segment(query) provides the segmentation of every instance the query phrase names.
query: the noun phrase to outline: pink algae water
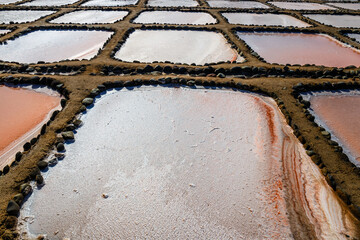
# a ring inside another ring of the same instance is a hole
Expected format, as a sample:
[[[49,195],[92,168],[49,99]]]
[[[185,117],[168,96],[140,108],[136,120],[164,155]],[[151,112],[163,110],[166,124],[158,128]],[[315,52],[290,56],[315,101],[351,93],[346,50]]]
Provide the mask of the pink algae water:
[[[359,140],[360,132],[360,95],[321,95],[319,96],[315,96],[311,98],[311,105],[314,111],[325,124],[335,135],[340,141],[350,152],[353,157],[360,163],[360,144]]]
[[[256,52],[269,63],[288,64],[309,64],[322,65],[330,67],[345,67],[351,65],[360,66],[360,51],[345,44],[325,34],[313,34],[291,33],[261,32],[249,33],[251,32],[238,32],[238,37],[243,40]]]
[[[7,153],[12,151],[14,149],[21,150],[22,144],[22,140],[25,139],[34,137],[32,133],[35,128],[44,121],[52,110],[58,107],[60,102],[60,97],[56,96],[52,96],[44,93],[36,92],[32,90],[20,88],[15,88],[4,86],[0,86],[0,110],[1,114],[0,123],[0,168],[7,164]],[[20,145],[20,149],[18,149],[18,145]]]

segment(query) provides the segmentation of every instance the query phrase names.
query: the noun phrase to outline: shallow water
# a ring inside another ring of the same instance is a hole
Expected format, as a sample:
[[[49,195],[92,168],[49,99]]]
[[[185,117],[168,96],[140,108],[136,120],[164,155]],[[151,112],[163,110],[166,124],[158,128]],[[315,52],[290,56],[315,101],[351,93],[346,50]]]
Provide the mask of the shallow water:
[[[334,6],[340,8],[352,10],[360,10],[360,3],[328,3],[328,5]]]
[[[356,91],[350,93],[342,92],[315,92],[310,96],[311,108],[315,114],[317,122],[329,130],[343,147],[356,165],[360,167],[360,144],[359,140],[360,130],[360,92]]]
[[[282,26],[307,27],[312,26],[294,17],[288,15],[282,14],[273,14],[267,13],[263,14],[249,13],[222,13],[223,16],[228,19],[229,23],[233,24],[252,25],[276,26]]]
[[[7,24],[11,22],[18,23],[31,22],[39,19],[45,16],[55,13],[55,11],[46,11],[26,10],[8,10],[6,11],[0,11],[0,23]]]
[[[129,13],[126,11],[111,11],[89,10],[79,10],[81,11],[77,11],[71,12],[62,16],[51,21],[49,22],[54,23],[72,23],[85,24],[106,23],[113,23],[117,21],[121,20]]]
[[[290,64],[311,64],[322,65],[332,67],[345,67],[351,65],[360,66],[360,51],[354,48],[348,46],[327,35],[321,34],[282,33],[268,32],[260,32],[256,33],[244,32],[238,32],[239,38],[245,41],[249,46],[269,63]]]
[[[245,8],[245,9],[249,8],[264,9],[269,8],[268,6],[259,2],[253,1],[236,1],[224,0],[226,1],[220,0],[208,0],[207,3],[208,3],[210,7],[219,8]]]
[[[337,15],[317,14],[304,14],[304,16],[324,24],[336,27],[356,28],[360,28],[360,16],[358,15]]]
[[[358,41],[360,44],[360,34],[349,34],[351,33],[347,34],[346,35],[351,38],[355,38],[357,42]]]
[[[39,61],[52,62],[68,59],[70,60],[77,59],[90,59],[95,56],[100,48],[102,48],[105,42],[112,34],[112,32],[100,31],[74,30],[38,30],[9,41],[7,45],[0,45],[0,59],[4,61],[13,61],[21,63],[35,63]]]
[[[216,23],[216,19],[207,13],[201,12],[191,12],[171,11],[145,11],[140,14],[134,21],[136,23],[140,23],[147,24],[151,23],[168,24],[185,24],[200,25],[208,23],[208,24],[212,24]]]
[[[285,9],[298,10],[336,10],[336,8],[322,4],[315,3],[301,2],[277,2],[273,1],[275,2],[269,2],[269,3],[274,5],[277,7]]]
[[[269,98],[242,92],[181,88],[151,88],[143,87],[139,90],[112,91],[96,101],[95,106],[82,117],[84,124],[77,132],[75,143],[66,146],[66,157],[44,175],[46,184],[39,190],[35,189],[33,194],[23,206],[20,218],[20,229],[29,229],[33,235],[46,233],[49,239],[77,238],[88,239],[122,239],[137,238],[160,239],[289,239],[293,236],[289,225],[297,221],[290,222],[286,199],[296,202],[302,206],[320,239],[341,239],[345,233],[353,236],[352,228],[358,223],[341,204],[327,185],[325,179],[287,126],[274,101]],[[292,197],[287,196],[286,187],[290,187],[297,193]],[[292,187],[285,180],[285,176],[297,183]],[[298,227],[302,227],[307,223],[301,222]]]
[[[119,6],[133,5],[137,4],[138,0],[90,0],[81,5],[82,6],[110,6],[108,7],[114,6],[112,7]]]
[[[168,7],[193,7],[198,6],[198,2],[195,0],[148,0],[147,5],[150,6]]]
[[[60,108],[60,96],[55,92],[47,88],[38,88],[33,90],[29,88],[16,88],[0,85],[0,110],[1,114],[0,123],[0,170],[7,164],[9,164],[14,160],[13,157],[17,151],[23,151],[22,147],[25,142],[29,141],[39,133],[41,127],[50,117],[51,113],[55,110]]]
[[[72,4],[79,1],[80,0],[32,0],[34,1],[27,2],[23,4],[20,5],[22,6],[62,6]]]
[[[2,35],[10,32],[12,30],[6,30],[0,29],[0,35]]]
[[[223,61],[243,61],[243,60],[234,49],[231,49],[225,38],[219,33],[204,31],[167,30],[135,30],[129,37],[120,49],[115,55],[115,58],[124,61],[131,62],[135,60],[142,62],[149,62],[158,61],[162,62],[169,61],[173,62],[202,64]]]

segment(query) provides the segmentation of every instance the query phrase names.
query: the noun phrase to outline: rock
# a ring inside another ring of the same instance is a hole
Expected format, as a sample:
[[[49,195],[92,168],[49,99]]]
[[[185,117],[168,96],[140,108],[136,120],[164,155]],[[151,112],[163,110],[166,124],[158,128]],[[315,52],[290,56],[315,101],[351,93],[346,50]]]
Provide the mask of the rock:
[[[56,145],[57,151],[59,151],[60,152],[65,150],[64,144],[63,143],[59,143]]]
[[[32,188],[31,185],[30,185],[26,183],[22,184],[20,187],[20,192],[24,195],[22,196],[26,196],[32,192]]]
[[[8,173],[10,170],[10,169],[9,165],[6,165],[3,169],[3,171],[2,171],[4,175]]]
[[[80,108],[80,112],[85,112],[87,110],[85,106],[83,104]]]
[[[82,121],[79,119],[77,119],[73,121],[73,124],[77,127],[81,126],[82,125]]]
[[[221,73],[217,74],[217,77],[224,78],[226,77],[224,73]]]
[[[26,151],[30,150],[31,146],[31,143],[27,142],[23,145],[23,149]]]
[[[22,157],[22,153],[21,152],[17,152],[15,156],[15,159],[18,163],[20,161]]]
[[[14,201],[20,206],[22,203],[24,199],[24,197],[22,193],[17,193],[19,194],[16,194],[13,198]]]
[[[94,99],[92,98],[85,98],[82,102],[83,105],[88,106],[92,104],[93,104]]]
[[[92,98],[97,96],[100,92],[99,89],[96,88],[94,89],[90,92],[90,95]],[[83,104],[85,105],[84,102]]]
[[[74,138],[74,133],[71,131],[65,131],[67,132],[62,132],[61,134],[64,139],[67,140],[73,140]]]
[[[330,138],[330,136],[331,136],[329,132],[325,131],[321,131],[321,134],[325,137]]]
[[[48,167],[48,163],[45,161],[42,160],[38,162],[37,165],[38,166],[40,170],[46,169]]]
[[[307,150],[306,152],[308,156],[313,156],[315,154],[314,151],[310,150]]]
[[[62,108],[64,108],[66,104],[67,100],[65,99],[61,99],[60,103]]]
[[[8,203],[7,209],[7,213],[11,216],[17,216],[19,214],[20,208],[18,204],[13,200],[10,200]]]
[[[56,158],[52,158],[49,162],[48,160],[48,165],[52,167],[53,166],[55,166],[58,162],[57,158],[55,157]]]
[[[1,237],[2,237],[2,240],[15,240],[16,238],[17,237],[13,235],[15,234],[10,230],[6,230]]]
[[[35,178],[37,184],[40,185],[44,183],[44,177],[43,179],[42,174],[41,176],[40,174],[36,176],[36,180]]]

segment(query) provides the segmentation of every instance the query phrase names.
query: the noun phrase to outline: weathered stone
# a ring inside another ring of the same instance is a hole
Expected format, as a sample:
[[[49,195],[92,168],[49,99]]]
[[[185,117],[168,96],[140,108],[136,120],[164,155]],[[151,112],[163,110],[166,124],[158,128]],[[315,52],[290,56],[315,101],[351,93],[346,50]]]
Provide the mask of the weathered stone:
[[[16,194],[13,198],[14,201],[20,206],[22,203],[24,199],[24,197],[22,193],[17,193],[19,194]]]
[[[322,131],[321,134],[325,137],[330,138],[330,136],[331,136],[329,132],[325,131]]]
[[[3,169],[3,171],[2,171],[4,175],[8,173],[10,170],[10,169],[9,165],[6,165]]]
[[[59,143],[56,145],[57,151],[64,151],[65,149],[65,147],[63,143]]]
[[[64,139],[67,140],[73,140],[74,138],[74,133],[71,131],[65,131],[67,132],[62,132],[61,134]]]
[[[92,104],[93,104],[94,99],[92,98],[85,98],[82,102],[83,105],[88,106]]]
[[[31,143],[27,142],[23,145],[23,149],[26,151],[30,150],[31,146]]]
[[[7,213],[11,216],[17,216],[19,214],[20,208],[18,204],[13,200],[10,200],[8,203],[7,209]]]
[[[38,174],[40,175],[37,175],[35,181],[36,179],[36,183],[40,185],[44,183],[44,179],[42,175]]]
[[[20,161],[22,157],[22,153],[21,152],[17,152],[15,156],[15,159],[18,163]]]
[[[42,161],[42,160],[38,162],[37,165],[39,168],[40,169],[42,170],[47,168],[48,167],[48,163],[46,161]]]
[[[20,187],[20,192],[24,195],[22,196],[26,196],[32,192],[32,188],[31,185],[30,185],[26,183],[22,184]]]

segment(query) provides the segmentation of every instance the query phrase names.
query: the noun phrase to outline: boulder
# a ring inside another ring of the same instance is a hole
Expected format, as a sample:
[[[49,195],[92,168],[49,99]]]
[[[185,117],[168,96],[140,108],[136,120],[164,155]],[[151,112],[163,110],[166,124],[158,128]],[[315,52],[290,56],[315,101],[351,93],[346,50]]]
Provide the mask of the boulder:
[[[8,203],[7,209],[7,213],[11,216],[17,216],[19,214],[20,208],[18,204],[13,200],[10,200]]]
[[[74,133],[71,131],[65,131],[67,132],[62,132],[61,134],[64,139],[67,140],[73,140],[74,138]]]
[[[63,143],[59,143],[56,145],[57,151],[61,151],[60,152],[65,150],[64,144]]]
[[[37,165],[38,166],[40,170],[46,169],[48,167],[48,163],[45,161],[42,160],[38,162]]]
[[[19,194],[16,194],[13,198],[14,201],[20,206],[22,203],[24,199],[24,197],[22,193],[17,193]]]
[[[88,106],[92,104],[93,104],[94,99],[92,98],[85,98],[82,102],[83,105]]]

